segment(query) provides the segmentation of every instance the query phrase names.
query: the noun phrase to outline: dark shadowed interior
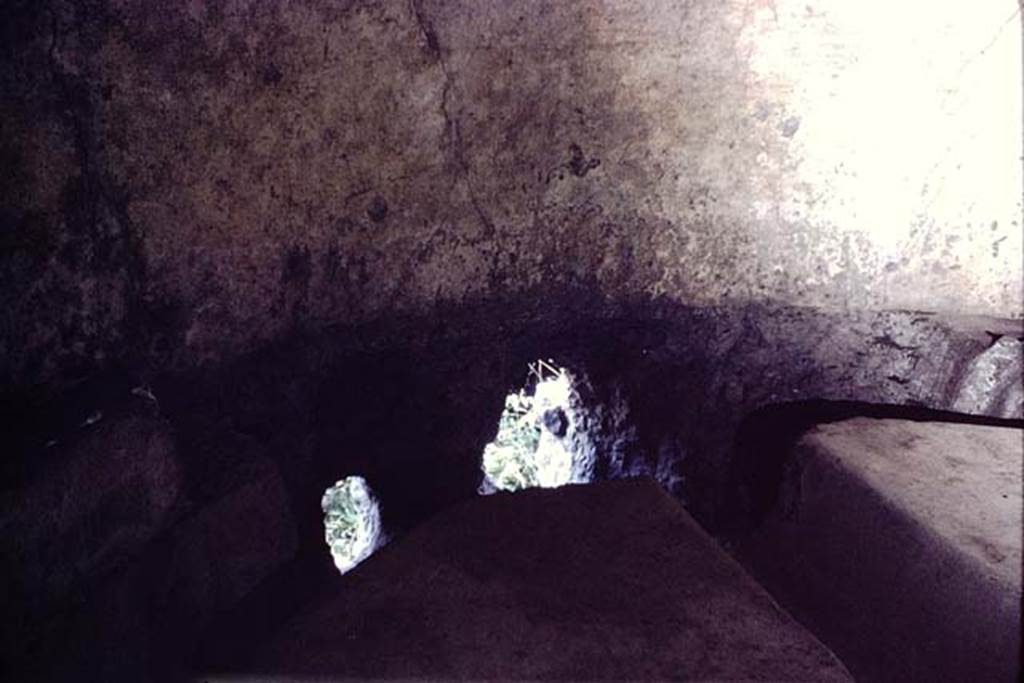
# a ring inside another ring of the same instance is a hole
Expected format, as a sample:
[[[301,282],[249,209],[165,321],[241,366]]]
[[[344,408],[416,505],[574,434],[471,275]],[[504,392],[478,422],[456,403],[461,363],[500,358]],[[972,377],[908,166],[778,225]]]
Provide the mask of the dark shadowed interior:
[[[862,449],[947,458],[972,475],[921,468],[931,502],[968,481],[962,500],[1019,501],[1024,394],[1021,29],[1019,4],[1001,0],[969,16],[952,6],[905,14],[868,4],[689,0],[533,2],[398,0],[146,3],[117,0],[13,0],[0,7],[0,567],[0,675],[11,680],[339,679],[681,679],[934,680],[935,671],[980,672],[994,680],[1019,676],[1020,646],[988,650],[989,669],[937,639],[919,647],[903,631],[881,646],[863,630],[837,628],[861,594],[885,603],[895,630],[906,615],[888,603],[922,562],[935,567],[934,622],[971,595],[1001,616],[969,622],[999,643],[1020,641],[1020,532],[1007,534],[1003,506],[957,537],[859,467]],[[536,359],[552,359],[573,374],[594,454],[592,485],[480,496],[482,452],[496,437],[507,395],[523,386]],[[324,537],[323,491],[346,476],[363,476],[377,498],[388,544],[347,575],[337,572]],[[958,447],[992,428],[991,459],[961,463],[936,435],[955,424]],[[869,567],[879,583],[847,596],[830,562]],[[797,564],[820,593],[786,583]],[[487,637],[443,631],[462,620]],[[882,439],[896,421],[915,437]],[[563,599],[564,615],[542,607]]]

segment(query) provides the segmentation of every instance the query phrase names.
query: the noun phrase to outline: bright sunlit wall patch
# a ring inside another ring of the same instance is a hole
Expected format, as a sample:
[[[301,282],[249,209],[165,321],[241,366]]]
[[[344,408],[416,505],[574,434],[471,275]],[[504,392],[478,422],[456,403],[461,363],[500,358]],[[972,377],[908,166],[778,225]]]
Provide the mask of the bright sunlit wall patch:
[[[322,498],[321,506],[324,513],[325,539],[337,568],[343,575],[372,554],[385,540],[382,528],[379,503],[365,479],[359,476],[351,476],[340,480],[326,490]]]
[[[526,386],[507,396],[495,439],[485,446],[482,457],[483,481],[479,489],[482,494],[492,493],[498,490],[513,491],[531,487],[555,487],[572,483],[583,483],[593,480],[595,447],[588,433],[586,415],[582,408],[575,378],[570,372],[551,361],[538,360],[530,365]]]

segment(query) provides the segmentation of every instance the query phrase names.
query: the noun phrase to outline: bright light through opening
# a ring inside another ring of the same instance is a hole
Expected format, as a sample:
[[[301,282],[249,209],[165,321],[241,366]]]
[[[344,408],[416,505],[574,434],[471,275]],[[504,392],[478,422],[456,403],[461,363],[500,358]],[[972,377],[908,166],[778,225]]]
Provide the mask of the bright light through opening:
[[[350,476],[338,481],[335,485],[327,489],[322,497],[321,506],[325,516],[325,539],[338,570],[343,574],[349,571],[373,553],[376,548],[383,544],[383,539],[378,501],[364,478],[357,476]]]
[[[498,490],[512,491],[532,487],[557,487],[565,484],[591,481],[593,472],[593,447],[583,427],[583,415],[572,375],[552,361],[539,360],[531,365],[527,387],[506,397],[505,407],[499,419],[498,433],[493,441],[485,446],[482,459],[482,468],[485,476],[480,492],[489,493]]]

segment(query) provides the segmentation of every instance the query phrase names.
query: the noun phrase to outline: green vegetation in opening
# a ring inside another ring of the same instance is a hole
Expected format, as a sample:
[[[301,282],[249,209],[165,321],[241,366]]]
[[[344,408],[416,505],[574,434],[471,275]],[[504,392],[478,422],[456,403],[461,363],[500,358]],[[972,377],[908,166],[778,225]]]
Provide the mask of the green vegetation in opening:
[[[504,409],[499,419],[498,431],[495,440],[485,446],[482,459],[482,468],[487,479],[494,488],[509,491],[538,486],[555,486],[567,483],[572,474],[572,457],[562,442],[561,435],[555,435],[545,430],[544,416],[547,411],[559,411],[563,418],[570,409],[573,382],[566,370],[549,361],[538,360],[530,365],[530,374],[527,387],[507,396]]]
[[[337,567],[341,573],[347,572],[371,554],[381,543],[381,527],[379,507],[376,499],[364,478],[357,476],[351,476],[338,481],[335,485],[327,489],[322,497],[321,506],[325,516],[325,539]]]

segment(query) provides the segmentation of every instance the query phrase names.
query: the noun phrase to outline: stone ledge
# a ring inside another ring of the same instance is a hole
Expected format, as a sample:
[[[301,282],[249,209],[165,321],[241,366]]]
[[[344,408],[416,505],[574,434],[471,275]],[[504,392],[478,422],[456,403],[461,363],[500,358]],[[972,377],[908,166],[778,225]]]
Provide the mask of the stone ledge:
[[[767,522],[739,547],[739,555],[781,603],[836,651],[856,676],[869,680],[1016,680],[1020,669],[1021,505],[1022,430],[1004,427],[857,418],[815,427],[796,444],[787,467],[779,502]]]

